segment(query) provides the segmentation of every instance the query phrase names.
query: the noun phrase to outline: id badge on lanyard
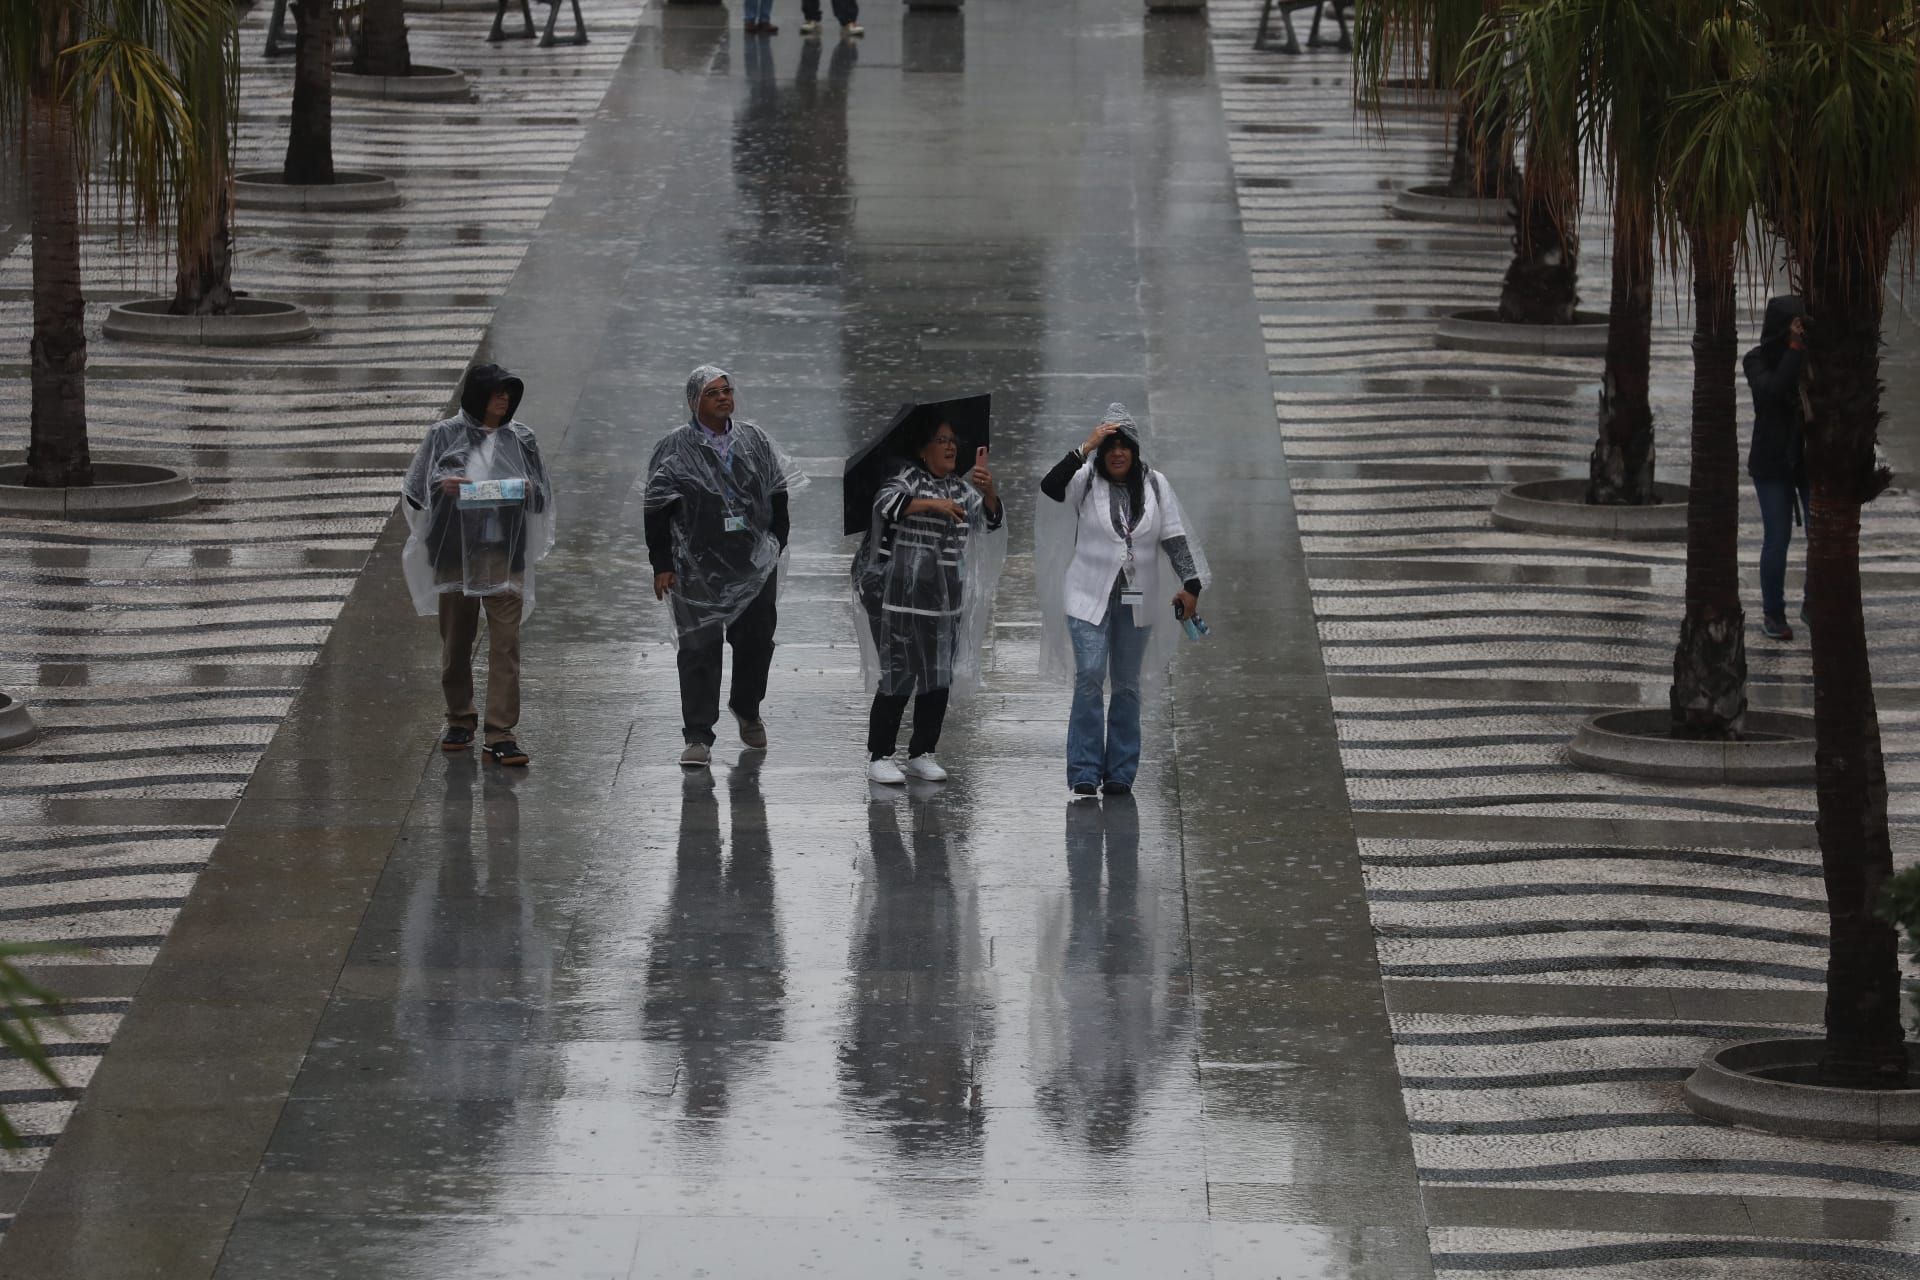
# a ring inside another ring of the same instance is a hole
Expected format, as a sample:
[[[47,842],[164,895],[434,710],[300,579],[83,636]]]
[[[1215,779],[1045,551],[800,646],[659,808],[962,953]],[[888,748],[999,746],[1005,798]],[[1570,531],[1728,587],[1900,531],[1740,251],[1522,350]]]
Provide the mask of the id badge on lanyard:
[[[1133,553],[1131,534],[1127,538],[1127,548],[1121,571],[1120,605],[1131,611],[1133,621],[1136,626],[1146,623],[1144,592],[1136,586],[1136,566]]]

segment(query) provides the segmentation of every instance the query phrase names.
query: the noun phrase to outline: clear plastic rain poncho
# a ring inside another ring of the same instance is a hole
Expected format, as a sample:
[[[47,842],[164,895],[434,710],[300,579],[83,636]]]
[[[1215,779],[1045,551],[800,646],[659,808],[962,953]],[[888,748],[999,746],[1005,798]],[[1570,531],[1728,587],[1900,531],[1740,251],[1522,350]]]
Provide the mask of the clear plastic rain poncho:
[[[752,604],[780,564],[784,547],[774,530],[775,497],[803,487],[808,481],[791,458],[756,425],[735,417],[724,434],[714,435],[691,418],[704,389],[729,374],[715,366],[703,365],[690,374],[686,390],[689,421],[663,438],[652,452],[644,478],[643,508],[650,519],[668,519],[676,583],[669,597],[676,628],[681,636],[732,622]]]
[[[403,512],[411,531],[402,552],[403,572],[417,611],[425,617],[437,613],[440,595],[486,596],[517,593],[523,600],[523,617],[531,614],[535,600],[535,566],[554,546],[557,514],[554,494],[532,430],[511,418],[523,394],[523,384],[497,366],[483,365],[468,372],[459,413],[430,427],[403,480]],[[482,426],[490,396],[500,388],[509,393],[508,421],[492,431]],[[449,494],[443,481],[459,480],[457,491]]]
[[[1067,620],[1071,616],[1099,625],[1112,605],[1114,588],[1130,559],[1142,603],[1134,623],[1150,629],[1141,675],[1143,688],[1154,689],[1162,682],[1184,631],[1173,611],[1173,597],[1191,577],[1207,587],[1211,576],[1197,532],[1187,520],[1170,481],[1144,461],[1141,430],[1123,404],[1113,403],[1102,420],[1120,426],[1109,441],[1124,441],[1134,448],[1137,485],[1109,480],[1101,467],[1107,446],[1089,456],[1068,484],[1063,503],[1041,497],[1035,519],[1035,575],[1042,611],[1041,674],[1070,681],[1076,670]]]
[[[945,688],[964,698],[982,684],[983,652],[994,596],[1006,557],[1007,534],[1003,521],[989,515],[982,493],[957,473],[938,478],[919,463],[906,461],[876,494],[871,524],[854,559],[852,575],[863,676],[867,691],[896,696]],[[964,522],[936,513],[904,515],[906,505],[917,499],[943,499],[959,503],[967,514]]]

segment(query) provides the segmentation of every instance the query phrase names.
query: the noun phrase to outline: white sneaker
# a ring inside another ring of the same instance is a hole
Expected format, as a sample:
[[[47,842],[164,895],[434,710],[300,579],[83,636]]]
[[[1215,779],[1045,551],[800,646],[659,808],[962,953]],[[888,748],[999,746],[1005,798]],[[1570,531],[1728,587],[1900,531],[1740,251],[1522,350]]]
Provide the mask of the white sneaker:
[[[910,758],[904,768],[905,775],[922,780],[937,782],[948,780],[948,772],[936,762],[930,753]]]
[[[858,22],[842,25],[842,36],[856,38],[864,36],[866,30]]]
[[[870,781],[883,784],[900,784],[905,782],[906,776],[892,760],[883,758],[871,761],[868,767],[867,776]]]
[[[679,758],[679,763],[686,768],[704,769],[710,766],[710,749],[706,743],[696,742],[687,742]]]
[[[804,36],[810,36],[817,35],[820,31],[822,25],[820,21],[804,21],[799,28],[799,33]]]

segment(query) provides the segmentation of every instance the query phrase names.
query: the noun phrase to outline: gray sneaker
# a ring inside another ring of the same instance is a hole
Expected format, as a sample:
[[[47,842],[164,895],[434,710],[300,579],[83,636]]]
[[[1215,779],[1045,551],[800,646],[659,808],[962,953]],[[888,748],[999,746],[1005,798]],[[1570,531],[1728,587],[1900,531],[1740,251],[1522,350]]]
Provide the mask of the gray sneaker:
[[[769,746],[765,723],[759,719],[750,720],[730,708],[728,709],[737,721],[741,740],[749,749],[764,750]]]
[[[710,749],[707,744],[695,741],[686,744],[679,758],[680,765],[687,768],[703,769],[710,766]]]

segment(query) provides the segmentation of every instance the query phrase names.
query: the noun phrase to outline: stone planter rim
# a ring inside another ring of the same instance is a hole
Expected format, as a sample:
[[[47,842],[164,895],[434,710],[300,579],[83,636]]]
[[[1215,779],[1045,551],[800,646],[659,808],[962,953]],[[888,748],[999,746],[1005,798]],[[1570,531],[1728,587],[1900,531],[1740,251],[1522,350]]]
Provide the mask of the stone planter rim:
[[[465,73],[459,69],[414,62],[405,76],[362,75],[352,71],[350,63],[335,62],[331,91],[337,96],[380,99],[394,101],[462,101],[471,99],[471,86]]]
[[[1578,310],[1572,323],[1559,325],[1513,323],[1500,320],[1497,308],[1477,307],[1452,311],[1441,317],[1435,332],[1435,345],[1442,348],[1502,354],[1597,356],[1605,353],[1609,317],[1607,313]]]
[[[370,211],[390,208],[402,203],[399,188],[391,177],[376,172],[342,169],[336,169],[334,182],[325,184],[288,184],[279,170],[249,170],[235,174],[236,203],[243,208],[337,212]]]
[[[170,313],[170,298],[146,298],[111,306],[104,327],[106,337],[201,346],[258,346],[294,341],[312,336],[316,331],[306,310],[295,303],[259,297],[236,297],[231,313],[221,316],[178,316]]]
[[[1781,1037],[1740,1042],[1707,1054],[1687,1080],[1682,1091],[1690,1108],[1705,1118],[1792,1136],[1908,1141],[1920,1139],[1920,1087],[1891,1090],[1855,1089],[1769,1078],[1752,1073],[1762,1067],[1816,1067],[1826,1043],[1812,1037]],[[1910,1051],[1920,1057],[1920,1045],[1909,1045]]]
[[[31,488],[23,484],[25,464],[0,464],[0,516],[46,519],[83,519],[98,520],[143,519],[184,513],[197,506],[197,498],[185,473],[163,464],[94,460],[95,485],[83,488]]]
[[[1436,223],[1469,228],[1510,230],[1512,225],[1512,203],[1509,199],[1454,196],[1448,193],[1446,183],[1417,185],[1398,189],[1388,207],[1390,215],[1404,220]]]
[[[1776,785],[1809,782],[1814,779],[1814,717],[1798,711],[1748,708],[1746,722],[1750,737],[1732,743],[1675,739],[1665,733],[1670,713],[1662,708],[1625,708],[1601,713],[1585,720],[1568,749],[1569,758],[1576,766],[1601,772],[1680,782],[1704,782],[1734,785]]]
[[[34,741],[39,735],[39,727],[25,703],[0,690],[0,751],[16,748]]]
[[[1506,486],[1497,497],[1489,518],[1496,528],[1554,536],[1601,538],[1628,541],[1684,541],[1686,535],[1687,487],[1669,482],[1655,482],[1655,492],[1663,501],[1644,506],[1612,506],[1586,503],[1587,477],[1568,477],[1528,481]]]

